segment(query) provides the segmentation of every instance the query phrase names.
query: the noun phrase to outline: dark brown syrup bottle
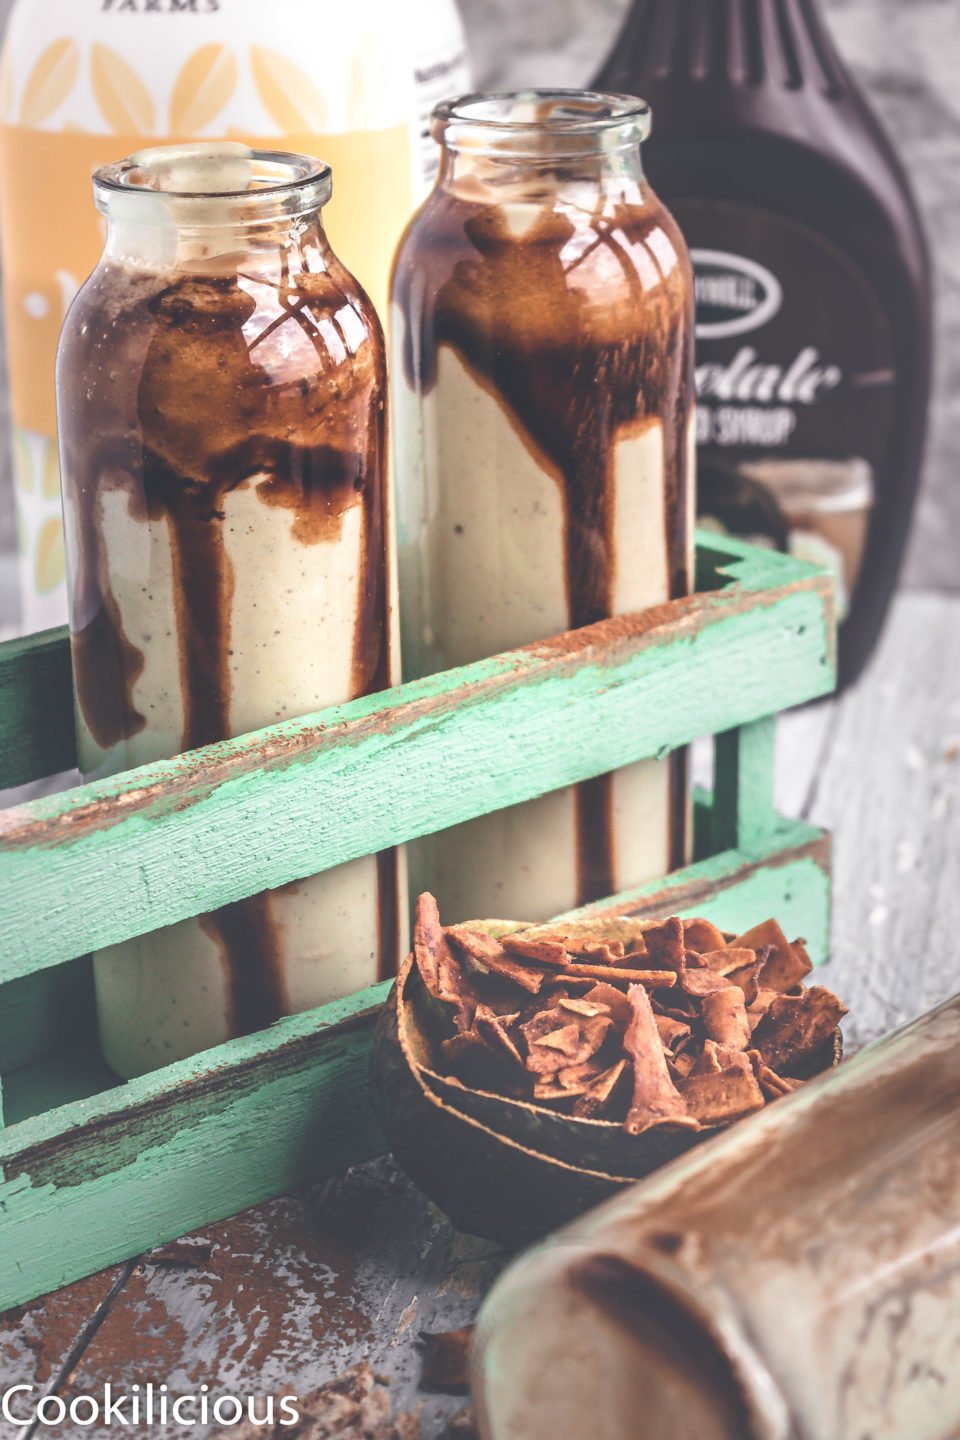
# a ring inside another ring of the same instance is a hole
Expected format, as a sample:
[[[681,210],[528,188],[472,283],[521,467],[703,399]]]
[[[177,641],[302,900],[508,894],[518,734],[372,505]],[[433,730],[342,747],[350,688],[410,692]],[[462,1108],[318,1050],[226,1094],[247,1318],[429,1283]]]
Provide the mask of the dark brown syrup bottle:
[[[595,85],[644,97],[653,107],[653,138],[644,153],[651,182],[680,223],[692,252],[696,276],[699,497],[700,520],[830,565],[838,575],[845,615],[840,642],[840,684],[855,680],[875,644],[899,573],[917,492],[927,427],[931,364],[931,294],[928,252],[907,176],[879,122],[836,52],[816,0],[636,0]]]

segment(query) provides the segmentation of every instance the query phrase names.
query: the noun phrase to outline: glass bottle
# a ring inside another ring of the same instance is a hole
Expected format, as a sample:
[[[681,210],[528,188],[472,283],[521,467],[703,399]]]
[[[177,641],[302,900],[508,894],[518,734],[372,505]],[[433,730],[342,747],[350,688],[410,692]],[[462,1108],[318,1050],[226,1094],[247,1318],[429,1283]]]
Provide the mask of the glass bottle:
[[[320,213],[331,192],[331,168],[308,158],[225,143],[146,150],[96,173],[93,191],[107,228],[104,255],[68,312],[58,356],[57,383],[78,743],[81,768],[89,777],[115,772],[383,689],[397,679],[391,589],[391,523],[385,475],[385,360],[381,329],[369,301],[329,247]],[[103,1054],[115,1070],[128,1077],[392,975],[401,949],[397,852],[389,851],[103,950],[94,959]]]
[[[435,109],[432,130],[443,151],[436,186],[405,232],[394,267],[390,312],[404,658],[413,676],[443,669],[686,594],[691,586],[693,497],[692,282],[686,251],[676,226],[643,177],[640,147],[650,128],[647,105],[630,98],[572,91],[465,97]],[[437,893],[443,913],[456,920],[493,914],[537,921],[657,876],[685,863],[687,814],[684,757],[642,764],[480,819],[417,845],[417,882]]]
[[[389,0],[352,0],[347,6],[316,5],[290,0],[15,0],[0,64],[0,214],[21,560],[21,611],[25,631],[63,623],[66,614],[53,387],[54,356],[65,309],[100,254],[103,238],[89,202],[90,176],[97,168],[144,147],[214,138],[323,156],[338,174],[338,189],[325,218],[330,240],[384,318],[390,262],[401,230],[434,177],[435,151],[426,134],[432,104],[469,84],[463,33],[454,0],[422,0],[402,7]]]
[[[898,578],[922,469],[931,385],[931,282],[925,240],[908,177],[881,125],[834,46],[818,0],[636,0],[596,83],[644,95],[658,119],[647,157],[652,181],[670,206],[691,249],[697,292],[697,361],[700,512],[714,524],[832,567],[843,607],[839,660],[841,685],[855,679],[873,649]]]

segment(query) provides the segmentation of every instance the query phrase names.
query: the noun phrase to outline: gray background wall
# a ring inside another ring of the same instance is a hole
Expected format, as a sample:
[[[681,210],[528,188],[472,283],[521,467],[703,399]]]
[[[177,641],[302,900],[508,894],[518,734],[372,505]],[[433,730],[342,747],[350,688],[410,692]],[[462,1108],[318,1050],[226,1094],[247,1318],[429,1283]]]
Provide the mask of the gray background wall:
[[[954,478],[960,465],[960,86],[960,0],[823,0],[841,49],[862,79],[912,171],[933,244],[937,278],[938,335],[937,386],[932,440],[918,517],[907,564],[906,582],[916,587],[960,590],[960,486]],[[589,79],[615,36],[628,0],[460,0],[480,85],[508,87],[519,84],[583,84]],[[0,436],[0,550],[14,545],[14,530],[7,447]],[[13,0],[0,0],[0,26],[5,26]]]

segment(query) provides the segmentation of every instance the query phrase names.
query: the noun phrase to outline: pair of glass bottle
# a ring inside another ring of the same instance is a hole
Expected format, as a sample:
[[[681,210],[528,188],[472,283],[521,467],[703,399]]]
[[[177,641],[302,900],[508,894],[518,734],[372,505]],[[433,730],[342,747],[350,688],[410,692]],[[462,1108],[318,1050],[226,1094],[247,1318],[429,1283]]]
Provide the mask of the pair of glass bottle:
[[[58,386],[80,756],[88,774],[108,773],[384,688],[398,681],[391,511],[385,472],[385,365],[382,332],[366,297],[329,249],[319,213],[331,190],[327,166],[238,146],[197,145],[143,153],[97,174],[96,199],[107,220],[106,254],[72,309],[60,348]],[[650,120],[643,102],[577,92],[466,99],[434,112],[442,153],[439,182],[402,242],[395,266],[393,400],[406,661],[410,675],[448,667],[684,593],[690,588],[692,489],[692,283],[677,227],[643,181],[639,150]],[[96,958],[104,1054],[119,1073],[130,1075],[370,983],[394,970],[403,941],[403,861],[390,851],[114,947]],[[448,914],[511,913],[539,919],[682,864],[686,806],[682,763],[649,763],[481,820],[415,848],[416,883],[435,887]]]

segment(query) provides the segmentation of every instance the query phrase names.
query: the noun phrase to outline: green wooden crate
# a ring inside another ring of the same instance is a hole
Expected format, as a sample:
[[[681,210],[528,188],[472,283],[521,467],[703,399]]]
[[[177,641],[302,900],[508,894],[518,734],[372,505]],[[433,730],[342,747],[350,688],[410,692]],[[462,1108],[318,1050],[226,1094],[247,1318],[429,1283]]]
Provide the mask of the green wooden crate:
[[[806,934],[815,961],[826,956],[829,921],[829,839],[822,831],[777,817],[772,801],[775,714],[832,690],[835,670],[835,623],[831,582],[824,572],[793,559],[704,534],[699,537],[697,595],[210,747],[0,812],[0,1090],[0,1307],[19,1303],[144,1249],[381,1152],[385,1145],[368,1101],[368,1050],[385,985],[369,989],[121,1085],[98,1058],[89,951],[560,787],[671,750],[706,734],[717,736],[715,792],[698,801],[697,862],[666,880],[598,906],[636,913],[704,913],[733,931],[773,913],[789,931]],[[68,642],[63,630],[0,645],[0,788],[36,779],[74,766]]]

